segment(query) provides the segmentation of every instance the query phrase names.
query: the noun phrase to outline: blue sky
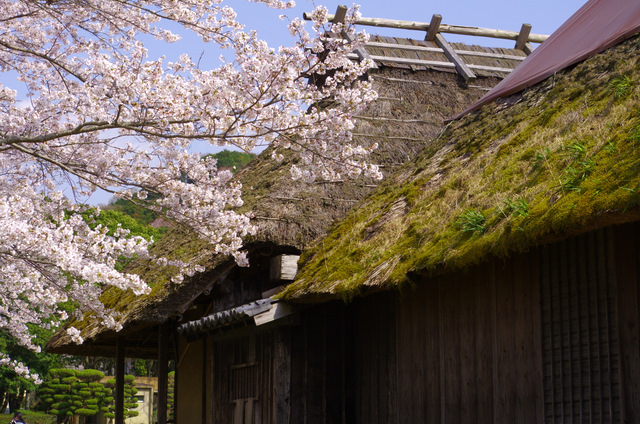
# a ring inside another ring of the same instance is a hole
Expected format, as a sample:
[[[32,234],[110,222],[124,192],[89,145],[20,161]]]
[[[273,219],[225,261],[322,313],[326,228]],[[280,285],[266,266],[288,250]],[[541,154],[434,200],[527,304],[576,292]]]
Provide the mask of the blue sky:
[[[509,0],[486,0],[481,2],[473,0],[363,0],[359,3],[362,16],[369,17],[429,22],[433,14],[443,15],[442,23],[518,31],[523,23],[532,24],[532,33],[550,34],[586,2],[583,0],[539,0],[528,2]],[[286,23],[278,18],[282,13],[292,18],[302,17],[303,12],[313,10],[316,5],[324,5],[333,14],[339,4],[350,6],[354,4],[339,0],[297,0],[296,8],[285,10],[273,10],[259,4],[250,3],[244,0],[232,0],[227,3],[237,11],[239,21],[245,25],[247,29],[256,29],[261,37],[274,47],[291,44],[292,39],[288,34]],[[185,39],[168,49],[164,46],[161,50],[152,49],[150,56],[164,54],[170,59],[177,58],[180,53],[187,52],[193,56],[202,58],[201,65],[212,67],[216,66],[220,52],[211,46],[200,44],[194,37],[185,37]],[[474,37],[462,39],[446,34],[446,39],[494,47],[506,47],[514,45],[511,41]],[[422,38],[424,34],[418,34],[414,31],[403,31],[383,28],[363,27],[367,32],[371,33],[418,38]]]

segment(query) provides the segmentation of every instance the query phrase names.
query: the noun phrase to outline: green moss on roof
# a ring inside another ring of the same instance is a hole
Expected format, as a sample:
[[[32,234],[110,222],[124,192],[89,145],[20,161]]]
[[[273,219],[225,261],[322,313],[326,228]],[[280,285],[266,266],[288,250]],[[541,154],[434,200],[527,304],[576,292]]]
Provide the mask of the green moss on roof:
[[[289,300],[325,295],[351,298],[369,287],[390,287],[402,285],[412,272],[433,273],[465,268],[494,256],[504,256],[554,238],[567,236],[622,219],[638,206],[640,187],[640,67],[638,60],[639,39],[634,38],[553,77],[523,94],[483,108],[478,112],[451,123],[431,148],[357,207],[314,248],[304,253],[299,278],[280,295]],[[466,231],[463,223],[470,211],[482,216],[481,228]]]

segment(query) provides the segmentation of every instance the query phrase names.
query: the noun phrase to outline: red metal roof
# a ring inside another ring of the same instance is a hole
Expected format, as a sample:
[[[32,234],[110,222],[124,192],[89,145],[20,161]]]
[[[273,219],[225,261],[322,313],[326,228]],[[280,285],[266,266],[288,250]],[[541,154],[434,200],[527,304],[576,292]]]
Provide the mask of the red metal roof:
[[[460,117],[496,99],[516,93],[545,79],[556,72],[596,54],[640,32],[640,0],[589,0],[557,30],[544,42],[518,67],[477,102],[461,113],[456,118]]]

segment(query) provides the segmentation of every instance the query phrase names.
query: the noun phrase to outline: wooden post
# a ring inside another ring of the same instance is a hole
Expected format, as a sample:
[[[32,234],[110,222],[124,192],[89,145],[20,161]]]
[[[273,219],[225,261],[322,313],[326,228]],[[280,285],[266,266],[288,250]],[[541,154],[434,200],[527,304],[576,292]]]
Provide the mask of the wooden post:
[[[337,9],[332,22],[335,23],[340,23],[344,22],[346,16],[347,8],[345,5],[339,5]],[[354,51],[358,56],[359,60],[367,60],[372,58],[370,56],[364,47],[361,47],[354,50]],[[353,38],[344,30],[340,35],[343,39],[347,40],[349,43],[353,42]],[[373,65],[370,69],[377,69],[377,66],[373,60]]]
[[[443,49],[445,56],[454,64],[456,69],[461,76],[467,81],[476,79],[475,75],[462,59],[454,50],[452,46],[446,41],[442,35],[438,33],[435,40],[437,46]]]
[[[347,7],[344,5],[339,5],[337,8],[336,12],[332,21],[332,23],[343,23],[345,19],[346,15]]]
[[[208,357],[207,351],[208,337],[202,338],[202,361],[201,392],[201,421],[203,424],[207,422],[207,383],[207,355]]]
[[[425,39],[425,41],[435,41],[436,37],[437,33],[438,35],[440,25],[442,20],[442,16],[438,14],[434,14],[430,22]]]
[[[516,40],[515,49],[517,49],[524,50],[526,45],[528,42],[529,37],[532,27],[530,24],[524,23],[522,26],[518,36]]]
[[[179,392],[178,388],[179,376],[178,357],[179,345],[179,336],[177,331],[172,331],[172,337],[173,349],[175,353],[174,361],[175,361],[174,381],[173,404],[174,418],[176,422],[178,418],[179,406]]]
[[[287,327],[280,327],[273,332],[274,336],[274,365],[275,369],[274,378],[274,389],[273,422],[280,423],[290,423],[291,407],[290,395],[291,379],[291,330]]]
[[[157,413],[157,424],[167,424],[167,411],[168,389],[168,346],[169,338],[168,325],[166,322],[161,324],[158,329],[158,390]]]
[[[116,382],[115,389],[115,424],[124,424],[124,378],[125,374],[124,370],[125,362],[125,344],[122,336],[118,335],[116,341],[116,367],[115,378]]]

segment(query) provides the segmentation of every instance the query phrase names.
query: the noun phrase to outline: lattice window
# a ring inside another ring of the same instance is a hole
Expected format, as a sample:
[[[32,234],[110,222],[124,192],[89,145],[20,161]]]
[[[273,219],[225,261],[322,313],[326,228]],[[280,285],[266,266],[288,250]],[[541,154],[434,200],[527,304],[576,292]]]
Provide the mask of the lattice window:
[[[232,401],[244,399],[257,398],[258,388],[258,367],[256,363],[250,363],[248,364],[239,364],[231,367],[230,384],[230,400]]]
[[[570,423],[580,424],[589,422],[608,423],[620,422],[620,396],[619,365],[620,358],[615,291],[614,263],[604,235],[583,237],[576,241],[552,246],[545,250],[541,263],[542,277],[544,399],[545,423]]]
[[[258,365],[255,363],[246,363],[244,364],[238,364],[231,367],[230,378],[230,399],[235,405],[233,419],[233,424],[254,424],[254,403],[257,399],[258,393]]]

